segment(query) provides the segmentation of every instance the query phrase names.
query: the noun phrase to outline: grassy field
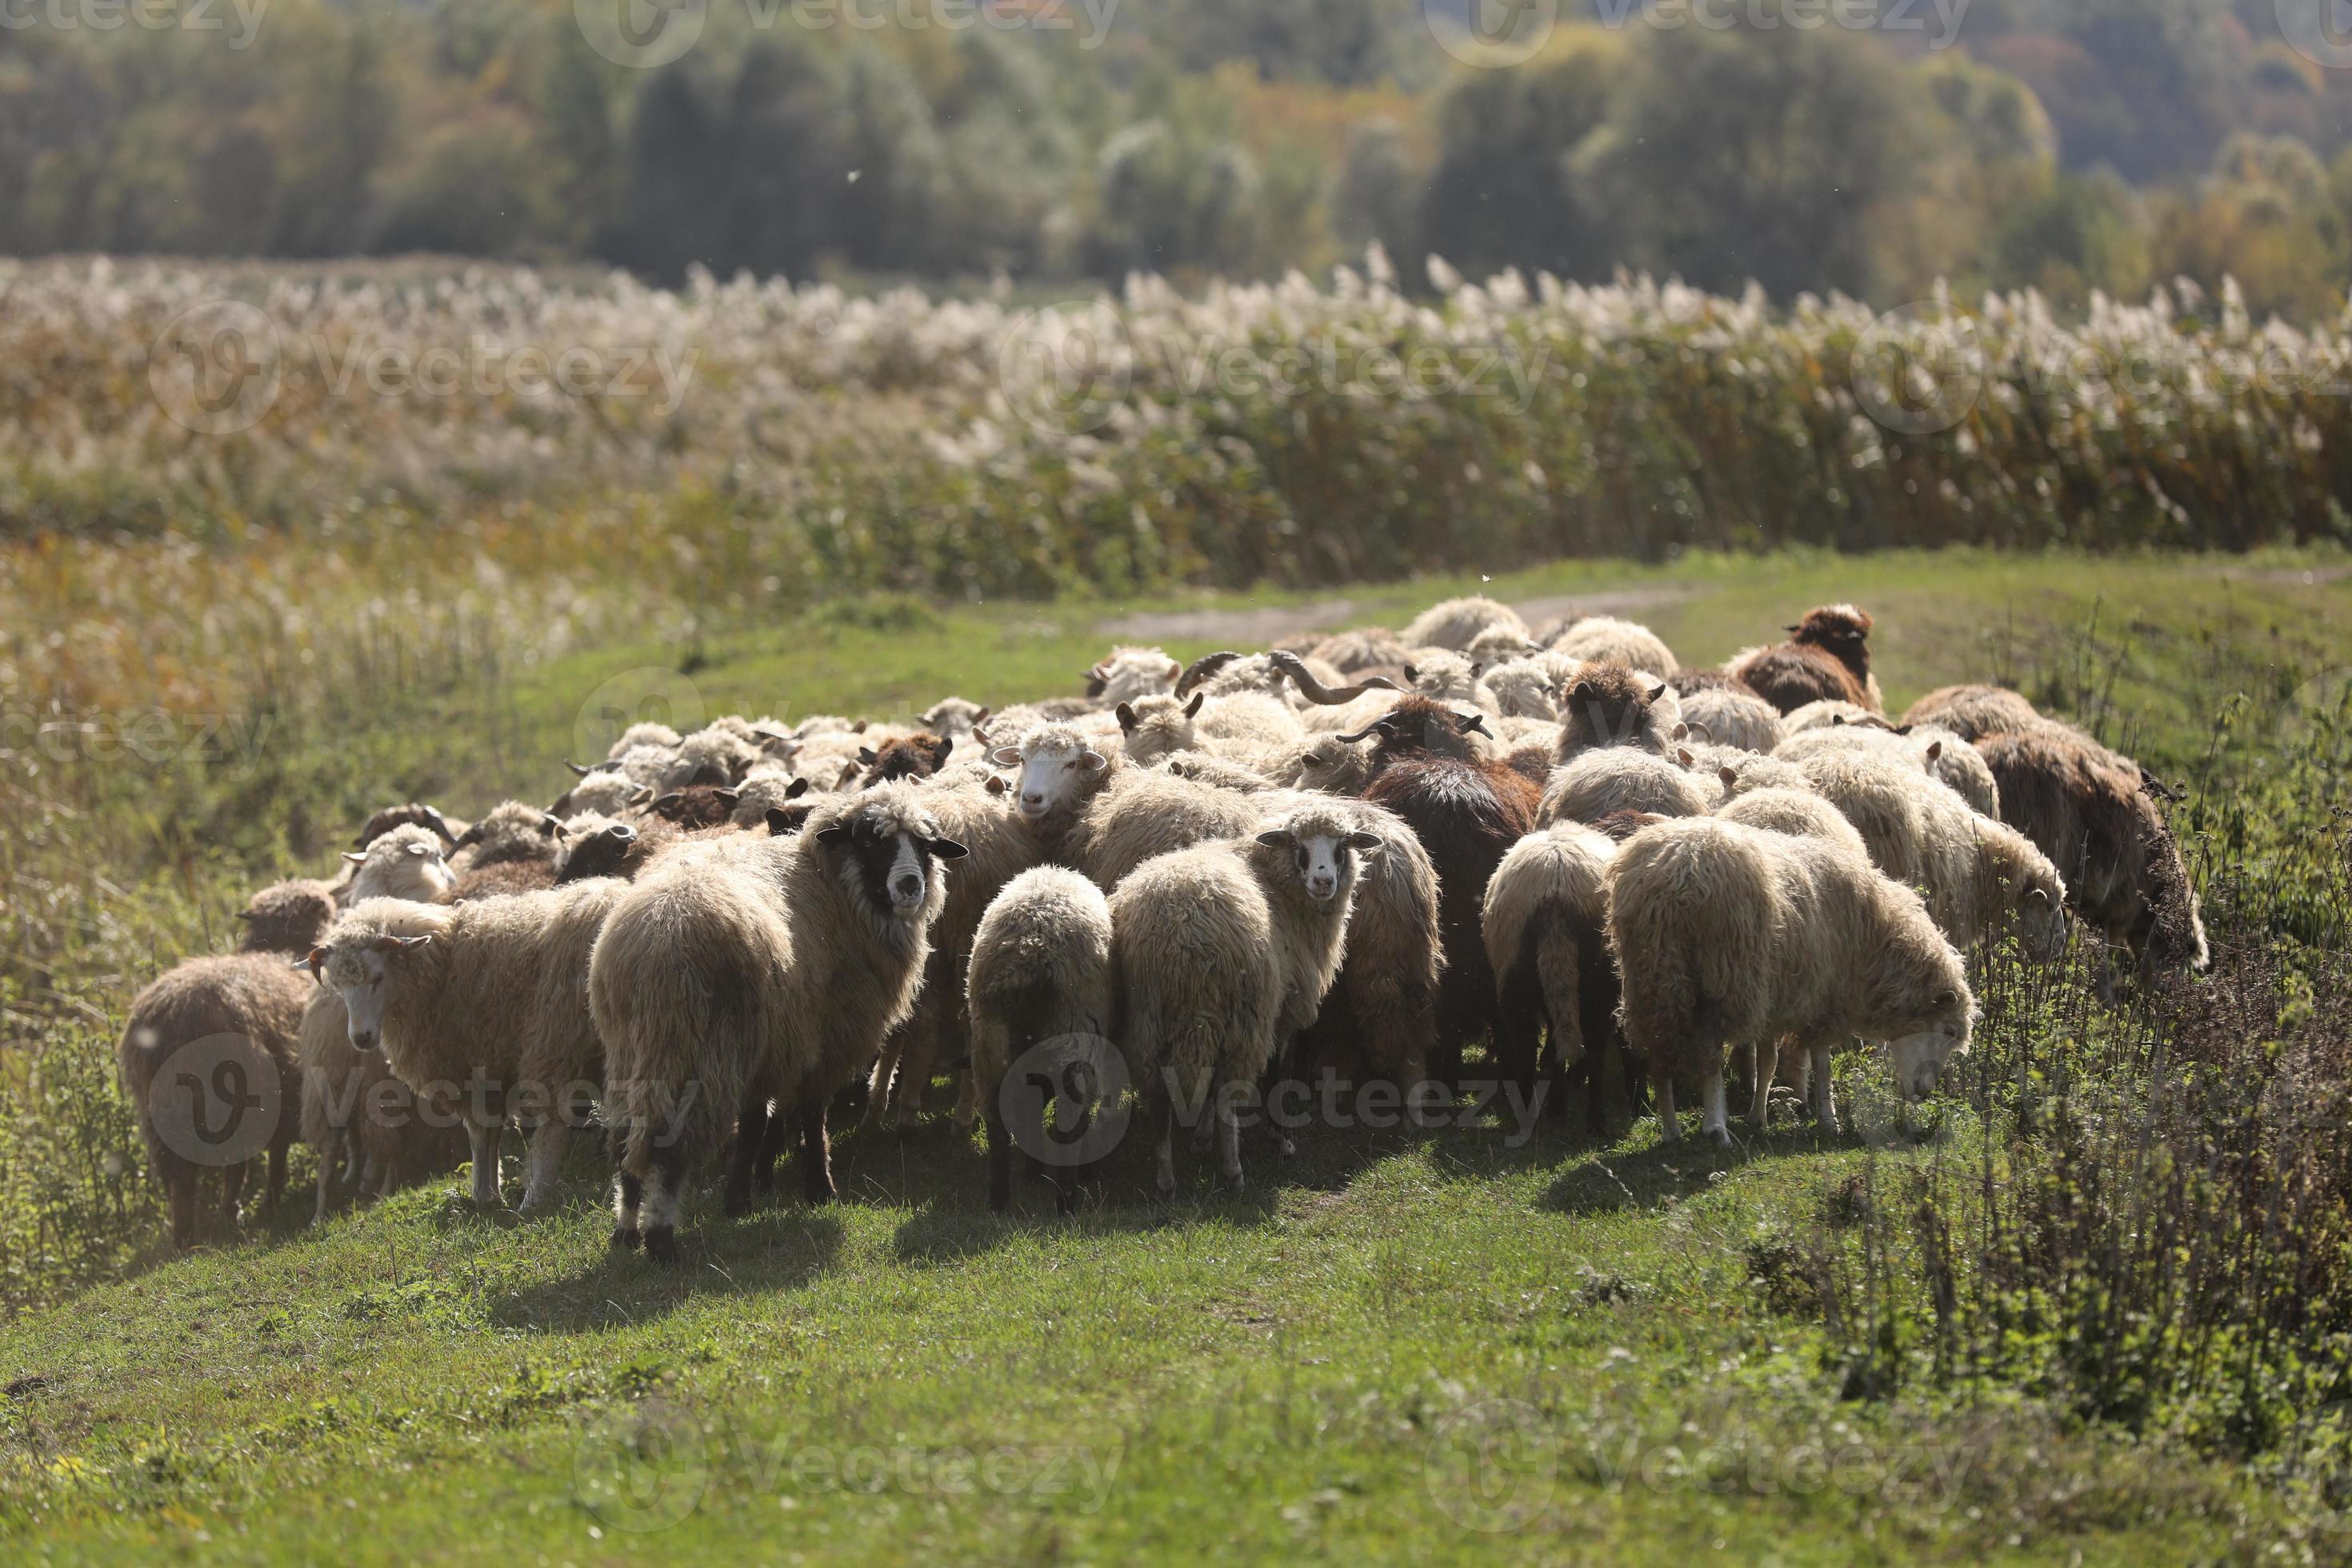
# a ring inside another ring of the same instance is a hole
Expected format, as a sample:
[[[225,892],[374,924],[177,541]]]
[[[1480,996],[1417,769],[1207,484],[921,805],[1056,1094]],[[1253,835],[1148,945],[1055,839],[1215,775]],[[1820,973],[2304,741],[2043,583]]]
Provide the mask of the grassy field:
[[[53,1560],[625,1562],[640,1556],[1088,1561],[1166,1557],[1846,1562],[2335,1562],[2352,1554],[2352,1522],[2271,1439],[2230,1451],[2179,1401],[2131,1420],[2093,1415],[2050,1380],[1915,1379],[1857,1399],[1851,1344],[1786,1262],[1853,1226],[1837,1195],[1967,1185],[2008,1115],[1990,1089],[2017,1048],[1988,1042],[1978,1094],[1957,1097],[1924,1145],[1780,1127],[1727,1152],[1658,1147],[1653,1122],[1603,1146],[1548,1120],[1525,1137],[1508,1115],[1437,1133],[1316,1130],[1241,1195],[1214,1191],[1195,1159],[1174,1202],[1150,1199],[1139,1150],[1126,1149],[1069,1220],[1033,1194],[1014,1218],[986,1213],[976,1155],[942,1119],[906,1134],[842,1138],[837,1209],[780,1203],[734,1223],[698,1205],[677,1270],[607,1253],[599,1163],[575,1158],[561,1212],[524,1223],[477,1216],[447,1179],[310,1230],[307,1191],[184,1260],[163,1258],[133,1142],[79,1149],[15,1135],[0,1171],[10,1201],[58,1204],[53,1228],[8,1231],[11,1320],[0,1331],[0,1552]],[[845,600],[807,619],[559,653],[534,664],[438,668],[393,645],[373,702],[303,711],[236,756],[158,766],[144,818],[110,785],[13,835],[9,1038],[50,1067],[111,1049],[110,1023],[152,969],[222,933],[245,886],[272,873],[320,870],[365,805],[417,795],[469,815],[509,795],[551,800],[598,727],[655,698],[704,711],[905,713],[949,691],[1000,701],[1066,691],[1110,640],[1156,640],[1180,655],[1268,642],[1294,625],[1399,621],[1459,579],[1280,598],[933,606],[899,599]],[[1829,598],[1866,604],[1890,706],[1950,679],[2000,678],[2097,730],[2191,792],[2179,812],[2225,950],[2341,948],[2338,702],[2352,659],[2352,563],[2334,553],[2100,558],[1954,553],[1688,559],[1673,567],[1557,566],[1485,584],[1512,602],[1569,600],[1647,621],[1690,663],[1714,661]],[[64,844],[97,864],[52,930],[21,906],[29,876],[56,891]],[[2051,1003],[2094,1053],[2128,1031]]]

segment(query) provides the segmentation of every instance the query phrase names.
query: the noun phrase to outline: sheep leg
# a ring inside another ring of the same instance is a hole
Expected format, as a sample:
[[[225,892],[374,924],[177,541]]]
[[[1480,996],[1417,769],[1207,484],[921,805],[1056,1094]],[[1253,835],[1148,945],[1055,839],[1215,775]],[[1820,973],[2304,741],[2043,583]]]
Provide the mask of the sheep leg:
[[[1010,1206],[1013,1141],[1006,1125],[998,1096],[990,1096],[985,1105],[987,1138],[988,1198],[991,1210],[1002,1214]]]
[[[905,1043],[904,1029],[903,1025],[886,1037],[881,1051],[869,1072],[866,1100],[859,1123],[861,1127],[871,1128],[888,1120],[886,1114],[894,1079]]]
[[[188,1170],[179,1170],[167,1174],[165,1179],[170,1205],[173,1244],[175,1251],[187,1252],[194,1244],[196,1196],[194,1172]]]
[[[328,1214],[331,1184],[341,1160],[341,1139],[331,1137],[319,1153],[313,1225],[323,1224]]]
[[[1172,1196],[1176,1189],[1172,1153],[1174,1121],[1173,1100],[1163,1084],[1149,1093],[1148,1118],[1156,1155],[1155,1185],[1163,1195]]]
[[[272,1146],[268,1152],[267,1198],[267,1205],[274,1210],[283,1197],[288,1180],[288,1146],[282,1142]]]
[[[658,1263],[674,1263],[679,1256],[676,1239],[676,1225],[686,1173],[684,1154],[675,1145],[655,1149],[650,1157],[651,1169],[643,1183],[640,1212],[644,1248],[649,1260]]]
[[[1823,1041],[1811,1046],[1810,1053],[1811,1099],[1820,1130],[1823,1134],[1834,1136],[1840,1131],[1838,1115],[1835,1105],[1831,1064],[1831,1046]]]
[[[1769,1099],[1778,1066],[1778,1043],[1768,1040],[1754,1046],[1752,1056],[1752,1094],[1749,1119],[1751,1124],[1759,1129],[1768,1128],[1769,1121]]]
[[[240,1225],[239,1199],[247,1172],[246,1163],[238,1163],[223,1168],[223,1197],[222,1216],[225,1225],[233,1231]]]
[[[503,1206],[501,1193],[502,1179],[500,1149],[502,1124],[467,1121],[467,1133],[473,1171],[472,1183],[472,1200],[478,1207],[487,1211]]]
[[[1244,1184],[1240,1151],[1240,1128],[1234,1096],[1225,1090],[1228,1086],[1221,1085],[1214,1102],[1214,1121],[1220,1173],[1226,1185],[1239,1191]]]
[[[331,1138],[330,1151],[340,1159],[343,1182],[348,1185],[364,1185],[370,1164],[355,1131],[343,1129]]]
[[[804,1102],[802,1113],[802,1168],[804,1199],[813,1205],[836,1202],[837,1193],[830,1170],[829,1141],[826,1122],[827,1106],[824,1095],[812,1090]]]
[[[977,1073],[968,1065],[959,1071],[958,1094],[954,1120],[958,1127],[968,1131],[972,1126],[980,1112],[980,1088]]]
[[[1719,1147],[1729,1148],[1734,1143],[1727,1127],[1727,1110],[1725,1069],[1718,1065],[1700,1076],[1703,1108],[1702,1136],[1712,1139]]]
[[[1678,1143],[1682,1138],[1675,1100],[1673,1078],[1670,1072],[1653,1068],[1655,1106],[1661,1127],[1661,1142],[1670,1144]]]
[[[572,1127],[561,1110],[551,1114],[533,1131],[529,1140],[525,1189],[520,1207],[520,1212],[531,1214],[545,1205],[553,1193]]]
[[[614,1227],[610,1239],[613,1246],[625,1249],[635,1248],[641,1236],[639,1220],[643,1196],[643,1183],[637,1175],[623,1171],[617,1173],[614,1200]]]
[[[740,1217],[750,1212],[757,1167],[766,1146],[769,1116],[768,1095],[756,1091],[747,1095],[739,1114],[737,1135],[724,1193],[722,1211],[728,1217]]]

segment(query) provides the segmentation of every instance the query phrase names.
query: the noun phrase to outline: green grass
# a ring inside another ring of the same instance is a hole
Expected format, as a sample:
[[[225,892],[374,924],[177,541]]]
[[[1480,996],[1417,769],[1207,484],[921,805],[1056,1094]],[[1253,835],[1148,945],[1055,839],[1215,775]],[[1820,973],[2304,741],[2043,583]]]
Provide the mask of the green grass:
[[[1068,1221],[1033,1191],[1004,1221],[984,1210],[978,1157],[947,1124],[840,1141],[842,1205],[819,1213],[787,1199],[731,1223],[698,1201],[675,1271],[607,1253],[598,1162],[574,1160],[562,1211],[524,1224],[474,1215],[449,1178],[311,1231],[307,1191],[188,1259],[162,1258],[140,1206],[138,1247],[117,1278],[0,1327],[0,1552],[68,1560],[617,1562],[636,1559],[1463,1559],[2158,1563],[2343,1556],[2352,1536],[2176,1443],[2080,1426],[2021,1394],[1842,1402],[1814,1304],[1790,1292],[1770,1262],[1827,1225],[1822,1194],[1848,1173],[1952,1160],[1954,1144],[1895,1152],[1780,1129],[1728,1154],[1658,1148],[1650,1122],[1605,1148],[1548,1122],[1522,1142],[1507,1119],[1436,1133],[1311,1131],[1292,1162],[1250,1145],[1251,1190],[1222,1194],[1187,1148],[1175,1202],[1150,1199],[1139,1150],[1125,1149]],[[1962,555],[1694,560],[1672,569],[1566,565],[1486,584],[1502,597],[1621,594],[1690,661],[1713,661],[1824,598],[1867,605],[1890,704],[1950,679],[2005,676],[2202,787],[2190,809],[2221,825],[2229,779],[2261,771],[2294,692],[2352,663],[2352,584],[2336,556],[2079,559]],[[683,668],[706,711],[912,710],[949,690],[1003,700],[1067,690],[1107,642],[1103,619],[1142,609],[1237,609],[1239,599],[1172,605],[849,605],[812,623],[713,632],[691,649],[653,641],[551,662],[285,744],[266,800],[236,795],[252,844],[326,849],[348,829],[331,812],[356,797],[422,794],[466,814],[510,793],[551,799],[591,695],[633,669]],[[267,870],[248,847],[196,862],[184,940]],[[1469,583],[1346,589],[1353,620],[1390,620]],[[138,979],[58,973],[57,989],[115,1017]],[[2238,692],[2246,722],[2216,737],[2217,711]],[[1221,644],[1206,635],[1166,640],[1186,656]],[[433,708],[430,743],[403,746]]]

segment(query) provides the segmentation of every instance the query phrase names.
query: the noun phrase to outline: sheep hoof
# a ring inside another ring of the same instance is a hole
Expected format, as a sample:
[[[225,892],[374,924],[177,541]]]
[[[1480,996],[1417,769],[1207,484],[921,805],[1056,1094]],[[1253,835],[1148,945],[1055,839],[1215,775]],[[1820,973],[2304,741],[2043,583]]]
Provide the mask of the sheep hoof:
[[[632,1226],[616,1226],[611,1233],[609,1243],[612,1247],[625,1251],[636,1249],[641,1238],[639,1231]]]
[[[673,1263],[677,1260],[678,1251],[674,1228],[666,1226],[646,1227],[643,1235],[644,1249],[648,1259],[657,1263]]]
[[[1710,1131],[1707,1135],[1718,1147],[1727,1150],[1734,1147],[1734,1139],[1727,1127],[1718,1127]]]

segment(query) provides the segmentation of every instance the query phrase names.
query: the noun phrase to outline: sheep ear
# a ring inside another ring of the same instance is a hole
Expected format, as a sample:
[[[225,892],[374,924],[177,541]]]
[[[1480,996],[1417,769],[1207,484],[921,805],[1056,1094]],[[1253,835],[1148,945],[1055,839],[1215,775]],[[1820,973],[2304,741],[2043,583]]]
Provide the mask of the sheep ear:
[[[387,952],[407,950],[429,944],[432,939],[429,932],[410,937],[386,936],[377,938],[372,944],[376,951]]]
[[[1672,732],[1670,738],[1677,741],[1681,741],[1689,738],[1691,729],[1687,723],[1678,723]]]
[[[1916,724],[1906,723],[1895,729],[1894,732],[1899,735],[1908,736],[1916,728]]]
[[[811,787],[810,781],[805,778],[794,778],[784,793],[787,800],[797,800],[806,794]]]
[[[1288,830],[1276,828],[1261,832],[1255,836],[1255,842],[1260,845],[1274,847],[1284,847],[1293,844],[1293,837]]]
[[[429,846],[422,844],[411,844],[405,847],[406,853],[411,857],[421,858],[432,852]]]
[[[1316,767],[1321,765],[1322,760],[1318,755],[1312,752],[1302,753],[1298,764],[1305,767]]]
[[[1786,633],[1794,634],[1802,629],[1801,623],[1786,625],[1783,629]]]
[[[994,748],[986,753],[986,760],[995,766],[1003,767],[1018,766],[1022,760],[1022,754],[1018,747],[1006,745]]]
[[[1378,853],[1385,847],[1385,841],[1378,835],[1365,830],[1349,834],[1344,841],[1348,847],[1361,855],[1367,856]]]
[[[1685,770],[1694,766],[1696,759],[1692,752],[1685,748],[1678,748],[1676,754],[1678,762]]]
[[[1102,771],[1108,766],[1108,757],[1091,750],[1081,752],[1080,760],[1091,773]]]
[[[352,851],[343,853],[342,858],[347,862],[355,865],[363,864],[368,857],[362,852]]]
[[[1481,676],[1486,667],[1484,661],[1474,661],[1470,667],[1471,678],[1475,680]]]
[[[789,835],[793,830],[793,816],[779,807],[769,807],[764,814],[764,822],[770,835],[777,837]]]
[[[539,825],[541,833],[544,836],[561,837],[562,832],[562,821],[551,813],[544,813]]]
[[[970,852],[965,846],[945,837],[934,837],[925,841],[926,848],[938,858],[950,860],[966,857]]]
[[[1927,761],[1932,763],[1940,759],[1943,750],[1942,741],[1938,741],[1929,743],[1925,754]]]
[[[1465,735],[1474,732],[1485,735],[1491,740],[1493,734],[1486,727],[1484,715],[1480,713],[1459,714],[1455,715],[1458,732]]]
[[[819,841],[831,845],[840,844],[849,837],[849,828],[845,825],[836,823],[820,830],[817,836]]]
[[[1738,779],[1738,772],[1726,765],[1718,770],[1717,776],[1727,790],[1736,789]]]
[[[861,717],[850,726],[850,733],[862,734],[867,731],[869,721]]]
[[[1114,713],[1123,731],[1132,732],[1137,721],[1137,716],[1131,704],[1123,700],[1115,707]]]
[[[2028,904],[2039,903],[2045,906],[2051,901],[2045,889],[2036,887],[2027,889],[2022,901]]]
[[[1598,690],[1588,681],[1579,680],[1570,694],[1571,700],[1582,703],[1592,703],[1599,700]]]
[[[1000,776],[992,774],[987,777],[984,787],[991,795],[1000,795],[1007,792],[1011,786]]]
[[[674,791],[662,795],[652,803],[652,809],[657,812],[662,812],[677,805],[683,799],[683,792]]]
[[[1197,716],[1202,706],[1205,699],[1205,693],[1196,692],[1187,704],[1183,710],[1186,717],[1191,718]]]
[[[951,753],[954,743],[951,737],[941,737],[932,751],[934,766],[942,765]]]
[[[1659,700],[1667,693],[1670,689],[1666,683],[1661,683],[1649,691],[1649,700],[1654,702]]]
[[[1841,727],[1848,724],[1848,719],[1843,713],[1832,714],[1832,727]]]
[[[452,846],[453,849],[460,849],[480,844],[483,836],[481,825],[477,824],[467,830]]]
[[[856,759],[861,765],[871,767],[877,760],[876,752],[872,748],[861,747],[856,753]]]
[[[713,791],[714,796],[731,809],[740,802],[740,791],[730,788],[718,788]]]
[[[1417,684],[1419,679],[1416,668],[1413,664],[1408,663],[1402,666],[1402,670],[1408,682]]]
[[[642,807],[651,803],[654,798],[654,791],[651,785],[643,785],[631,794],[626,802],[630,805]]]
[[[975,735],[979,735],[980,728],[992,714],[994,710],[992,705],[982,708],[972,720],[972,725]]]
[[[250,921],[255,918],[251,910],[239,910],[235,912],[233,918],[241,921]]]

